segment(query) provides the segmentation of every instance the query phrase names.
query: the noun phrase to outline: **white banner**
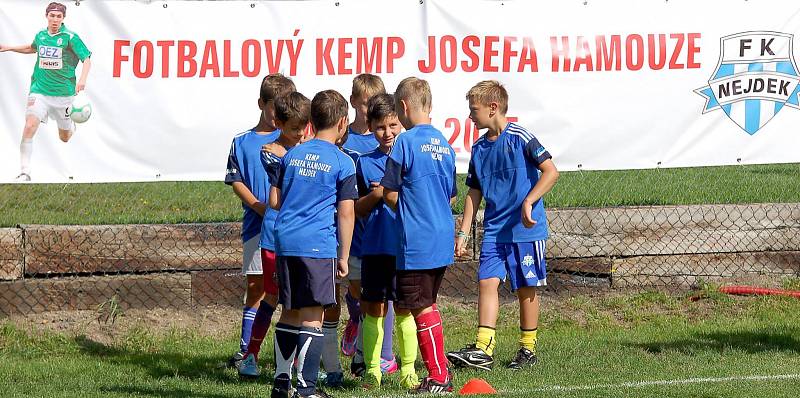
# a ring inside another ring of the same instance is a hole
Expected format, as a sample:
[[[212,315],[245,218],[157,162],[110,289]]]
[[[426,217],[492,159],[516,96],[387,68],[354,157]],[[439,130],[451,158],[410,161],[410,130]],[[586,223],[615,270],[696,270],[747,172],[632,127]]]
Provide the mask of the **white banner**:
[[[429,80],[433,93],[433,122],[457,150],[459,171],[465,173],[471,144],[480,136],[469,121],[465,92],[478,81],[496,78],[505,84],[510,94],[509,116],[533,132],[548,149],[561,170],[625,169],[793,162],[800,161],[798,70],[794,57],[794,38],[800,31],[800,5],[795,1],[662,0],[612,1],[287,1],[150,2],[87,0],[67,2],[66,26],[81,37],[93,54],[86,93],[93,106],[93,114],[68,143],[60,142],[54,121],[42,125],[34,139],[31,165],[33,182],[91,182],[223,179],[231,138],[258,121],[257,95],[261,78],[272,71],[285,73],[309,99],[319,90],[334,88],[348,97],[353,76],[367,71],[381,76],[390,92],[403,77],[414,75]],[[20,171],[20,141],[25,121],[26,102],[36,56],[2,52],[0,64],[0,182],[10,182]],[[0,6],[0,44],[27,45],[46,24],[44,9],[49,1],[3,0]]]

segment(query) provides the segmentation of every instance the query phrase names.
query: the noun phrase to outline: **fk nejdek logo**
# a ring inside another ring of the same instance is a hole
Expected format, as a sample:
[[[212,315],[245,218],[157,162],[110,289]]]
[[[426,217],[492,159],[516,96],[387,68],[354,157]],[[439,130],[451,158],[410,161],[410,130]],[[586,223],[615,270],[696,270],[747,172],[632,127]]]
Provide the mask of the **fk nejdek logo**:
[[[747,133],[753,135],[771,120],[785,106],[800,109],[799,98],[800,92],[798,70],[793,57],[793,35],[784,33],[760,31],[739,33],[721,38],[721,52],[718,66],[705,87],[700,88],[694,91],[706,99],[703,114],[719,109],[723,110],[727,116]]]

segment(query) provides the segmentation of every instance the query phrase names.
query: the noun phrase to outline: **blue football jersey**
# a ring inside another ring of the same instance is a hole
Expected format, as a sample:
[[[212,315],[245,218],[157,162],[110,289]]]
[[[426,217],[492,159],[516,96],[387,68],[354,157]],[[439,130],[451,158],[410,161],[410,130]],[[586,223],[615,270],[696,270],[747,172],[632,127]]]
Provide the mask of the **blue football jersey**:
[[[397,137],[386,163],[386,172],[381,182],[383,186],[399,193],[397,217],[400,228],[400,247],[397,254],[397,270],[433,269],[452,264],[454,259],[454,221],[449,200],[456,195],[455,175],[456,171],[454,151],[440,131],[428,124],[416,126]]]
[[[355,174],[355,166],[353,160],[335,145],[319,139],[315,139],[295,147],[284,156],[281,162],[280,174],[276,181],[276,185],[281,191],[281,207],[275,223],[276,235],[276,253],[280,256],[292,256],[316,258],[336,258],[338,246],[334,219],[337,202],[344,200],[353,200],[358,198]]]
[[[280,129],[266,134],[259,134],[253,130],[249,130],[234,137],[228,158],[226,175],[224,180],[226,184],[231,185],[235,182],[242,182],[260,202],[268,203],[270,186],[264,168],[261,163],[261,146],[275,141],[280,134]],[[242,204],[243,212],[242,239],[246,241],[261,233],[263,220],[261,216],[245,204]],[[265,215],[274,219],[274,214],[269,214],[272,209],[268,209]]]
[[[389,255],[396,256],[399,246],[400,238],[396,213],[382,201],[375,206],[367,217],[362,219],[365,225],[361,249],[361,255]],[[362,155],[357,162],[356,171],[359,194],[362,198],[371,192],[371,183],[375,182],[380,183],[385,173],[386,162],[388,155],[376,149],[371,152]]]
[[[350,251],[350,255],[356,257],[362,257],[362,244],[365,228],[365,220],[356,217]],[[360,153],[342,146],[341,150],[346,154],[357,164],[360,154]]]
[[[378,142],[373,133],[370,133],[362,135],[354,131],[348,126],[348,138],[342,148],[357,152],[360,155],[372,151],[378,147]]]
[[[542,198],[533,205],[532,217],[537,223],[530,229],[524,227],[521,221],[521,204],[534,185],[538,182],[540,174],[538,167],[542,162],[552,158],[550,154],[532,134],[517,124],[509,123],[496,141],[490,141],[484,135],[473,145],[466,185],[472,188],[479,189],[486,201],[484,216],[484,242],[513,243],[529,242],[547,239],[549,232]]]

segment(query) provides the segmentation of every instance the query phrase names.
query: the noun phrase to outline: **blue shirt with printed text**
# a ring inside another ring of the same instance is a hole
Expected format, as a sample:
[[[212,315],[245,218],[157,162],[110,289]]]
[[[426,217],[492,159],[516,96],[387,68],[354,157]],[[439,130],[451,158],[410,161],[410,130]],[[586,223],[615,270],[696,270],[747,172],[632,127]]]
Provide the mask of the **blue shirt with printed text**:
[[[337,258],[337,239],[335,223],[335,209],[339,201],[358,199],[356,184],[354,161],[334,144],[319,139],[315,139],[295,147],[286,154],[281,161],[280,173],[275,180],[276,187],[280,189],[281,205],[275,224],[276,236],[276,254],[280,256],[289,256],[319,258]]]
[[[533,205],[531,217],[537,223],[531,228],[525,228],[521,220],[521,206],[524,199],[540,178],[539,165],[552,157],[533,134],[517,124],[509,123],[495,141],[488,140],[485,135],[473,144],[466,183],[468,187],[480,190],[486,201],[484,216],[484,242],[511,243],[529,242],[547,239],[548,235],[547,221],[542,198]]]
[[[385,174],[381,182],[384,187],[399,193],[397,209],[400,237],[400,245],[397,255],[397,270],[412,270],[433,269],[452,264],[454,259],[454,223],[449,200],[457,194],[455,175],[456,171],[454,151],[440,131],[428,124],[416,126],[397,137],[386,163]]]

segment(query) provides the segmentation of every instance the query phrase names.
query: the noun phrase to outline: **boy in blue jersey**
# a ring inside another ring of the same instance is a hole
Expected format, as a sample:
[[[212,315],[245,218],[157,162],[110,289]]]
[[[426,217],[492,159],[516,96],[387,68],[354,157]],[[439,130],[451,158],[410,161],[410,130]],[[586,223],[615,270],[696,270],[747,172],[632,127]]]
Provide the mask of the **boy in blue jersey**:
[[[237,367],[243,359],[250,337],[253,323],[259,304],[264,294],[264,283],[259,244],[263,217],[267,209],[269,186],[264,169],[261,163],[261,147],[266,144],[275,141],[279,135],[274,124],[274,100],[296,90],[291,80],[279,74],[271,74],[262,79],[258,104],[261,114],[259,122],[255,127],[234,137],[228,159],[225,183],[232,186],[233,191],[241,199],[243,210],[242,239],[244,244],[242,273],[246,276],[247,284],[242,320],[240,350],[228,360],[228,367]]]
[[[355,111],[355,117],[353,121],[348,127],[348,132],[341,147],[356,160],[358,155],[372,151],[378,146],[378,142],[368,127],[367,118],[367,101],[373,96],[379,94],[385,94],[385,87],[380,77],[370,74],[359,74],[353,79],[350,103]],[[350,258],[350,271],[348,275],[349,285],[348,292],[345,297],[348,310],[350,316],[344,331],[341,346],[342,353],[347,356],[354,356],[352,369],[355,374],[360,373],[358,363],[363,364],[361,353],[356,347],[359,334],[359,327],[362,314],[359,306],[360,292],[361,266],[360,243],[363,230],[363,224],[357,221],[354,233],[353,245]]]
[[[388,355],[382,351],[386,348],[385,337],[392,334],[392,323],[388,323],[388,331],[385,327],[392,303],[395,299],[396,269],[395,265],[399,234],[395,212],[383,202],[383,190],[379,182],[384,177],[386,161],[395,138],[401,132],[401,124],[395,111],[393,95],[381,94],[369,98],[367,116],[370,131],[374,132],[379,144],[378,148],[359,157],[356,167],[356,172],[360,198],[355,205],[356,216],[365,221],[364,239],[361,246],[362,262],[362,309],[366,314],[362,321],[363,355],[365,362],[365,386],[370,387],[380,387],[383,372],[390,373],[391,369],[384,371],[383,364],[388,356],[392,359],[390,338]],[[415,388],[419,381],[414,368],[417,349],[416,326],[412,316],[406,313],[397,317],[399,345],[402,353],[401,384],[407,388]]]
[[[508,95],[504,87],[497,81],[482,81],[467,92],[471,119],[479,129],[488,128],[488,132],[473,145],[466,184],[469,188],[464,209],[464,215],[457,240],[456,255],[464,254],[471,225],[482,199],[486,198],[483,239],[478,272],[479,288],[479,326],[475,344],[471,344],[460,350],[448,353],[448,358],[454,365],[487,370],[492,368],[495,343],[495,327],[499,308],[498,287],[506,278],[510,279],[511,289],[517,292],[520,308],[520,347],[507,368],[518,370],[536,363],[536,344],[539,310],[538,287],[546,286],[545,244],[548,232],[542,197],[552,189],[559,175],[549,153],[532,134],[522,127],[507,121]]]
[[[326,393],[316,387],[323,345],[322,321],[324,308],[335,305],[335,277],[346,277],[354,222],[354,200],[358,198],[355,175],[355,166],[351,158],[338,149],[335,142],[346,133],[347,125],[347,101],[333,89],[317,93],[311,103],[311,120],[315,133],[315,138],[286,152],[278,167],[270,167],[270,180],[273,184],[270,195],[270,206],[279,211],[275,224],[276,237],[277,271],[280,286],[279,301],[283,306],[281,318],[275,329],[275,352],[276,368],[272,397],[286,397],[291,387],[291,369],[293,361],[297,358],[297,379],[296,397],[327,397]]]
[[[429,375],[411,392],[418,393],[445,393],[454,390],[444,351],[444,339],[441,316],[435,306],[438,293],[446,268],[454,262],[454,222],[450,207],[457,193],[455,181],[455,153],[442,133],[429,124],[432,101],[430,88],[426,80],[410,77],[400,82],[395,93],[395,106],[399,119],[407,131],[397,137],[387,160],[382,181],[384,201],[397,212],[400,240],[396,262],[396,299],[397,317],[412,314],[416,323],[419,348]]]
[[[278,299],[278,291],[276,270],[275,237],[274,229],[277,212],[269,207],[264,214],[259,242],[263,275],[264,298],[259,304],[252,327],[252,331],[245,355],[245,359],[241,363],[238,368],[239,375],[246,378],[258,377],[260,373],[257,362],[263,340],[267,333]],[[274,99],[274,122],[280,133],[273,142],[263,146],[261,154],[262,167],[266,170],[269,164],[280,159],[268,154],[263,147],[278,146],[286,150],[290,149],[300,143],[304,137],[304,130],[310,119],[310,100],[297,91]]]

